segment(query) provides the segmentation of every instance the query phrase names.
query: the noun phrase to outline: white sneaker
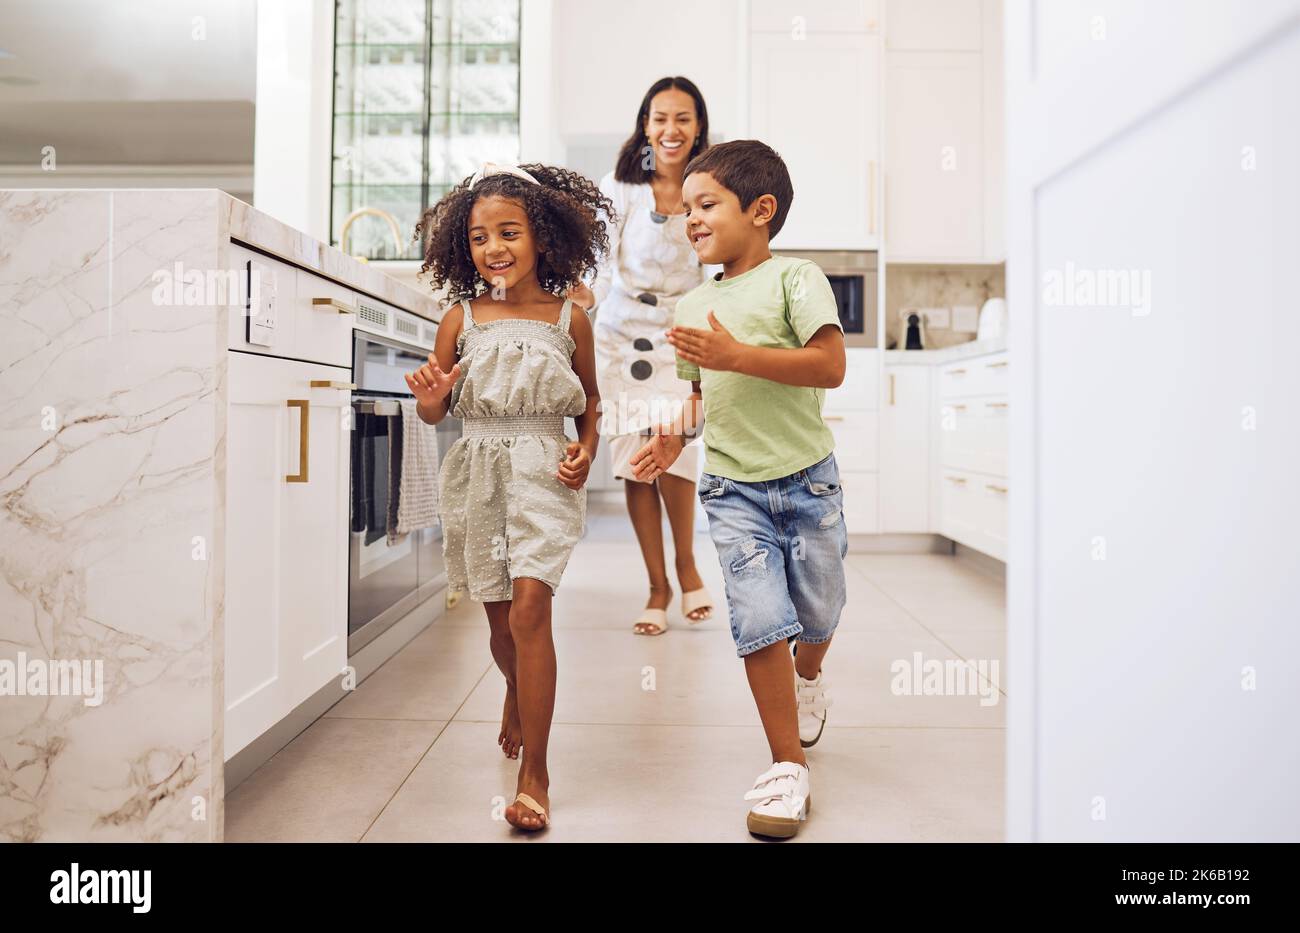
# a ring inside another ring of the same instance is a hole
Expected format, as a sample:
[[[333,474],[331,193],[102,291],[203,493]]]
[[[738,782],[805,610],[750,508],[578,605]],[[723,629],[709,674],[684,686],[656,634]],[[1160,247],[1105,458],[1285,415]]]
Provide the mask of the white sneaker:
[[[753,789],[745,794],[745,799],[756,801],[747,815],[747,827],[750,832],[759,835],[778,838],[792,838],[798,831],[800,822],[806,818],[810,810],[810,780],[808,767],[792,762],[778,762],[755,780]]]
[[[806,680],[795,672],[800,744],[805,748],[815,745],[820,738],[827,718],[826,710],[832,704],[827,694],[829,683],[820,670],[815,680]]]

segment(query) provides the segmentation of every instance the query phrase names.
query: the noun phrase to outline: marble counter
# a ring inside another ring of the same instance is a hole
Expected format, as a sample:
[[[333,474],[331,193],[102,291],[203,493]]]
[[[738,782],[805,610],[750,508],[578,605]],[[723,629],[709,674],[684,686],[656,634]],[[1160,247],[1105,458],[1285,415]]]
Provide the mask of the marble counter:
[[[230,239],[235,238],[422,316],[437,319],[434,301],[215,190],[0,190],[0,841],[219,841],[223,833],[224,589],[228,324],[234,309],[226,299],[159,300],[154,275],[179,263],[186,269],[218,274],[230,267]]]

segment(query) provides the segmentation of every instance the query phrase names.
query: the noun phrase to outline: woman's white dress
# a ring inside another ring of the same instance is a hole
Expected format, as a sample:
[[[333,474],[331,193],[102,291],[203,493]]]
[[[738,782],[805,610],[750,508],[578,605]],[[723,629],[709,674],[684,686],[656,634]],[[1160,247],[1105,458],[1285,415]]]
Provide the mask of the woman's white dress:
[[[654,424],[669,422],[677,415],[691,391],[690,383],[677,377],[675,351],[665,338],[678,298],[703,282],[706,272],[687,240],[684,215],[657,214],[651,185],[619,183],[610,172],[599,185],[614,204],[618,221],[609,229],[610,251],[592,287],[595,297],[595,344],[602,413],[601,433],[610,450],[616,478],[634,479],[627,459],[647,441],[640,432]],[[696,440],[687,446],[669,472],[696,482],[699,475],[700,442]],[[653,305],[639,296],[653,296]]]

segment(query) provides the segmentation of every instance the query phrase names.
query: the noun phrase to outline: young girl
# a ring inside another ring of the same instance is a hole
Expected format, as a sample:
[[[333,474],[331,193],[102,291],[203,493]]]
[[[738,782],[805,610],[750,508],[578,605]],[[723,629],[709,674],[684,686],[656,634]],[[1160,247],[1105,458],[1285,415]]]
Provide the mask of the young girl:
[[[435,288],[447,285],[451,305],[440,323],[430,361],[406,377],[422,420],[435,424],[449,413],[464,420],[464,435],[445,456],[440,472],[440,507],[449,585],[484,603],[491,629],[490,650],[508,685],[499,744],[509,759],[523,751],[515,800],[505,811],[506,820],[519,829],[538,830],[549,824],[547,746],[555,698],[556,661],[551,629],[551,599],[585,522],[585,481],[598,444],[598,399],[592,328],[584,312],[558,296],[580,282],[609,247],[599,210],[612,217],[612,205],[588,179],[563,169],[533,164],[518,167],[487,164],[425,213],[416,229],[426,245],[424,271],[429,271]],[[564,435],[564,417],[574,416],[579,440],[570,443]]]

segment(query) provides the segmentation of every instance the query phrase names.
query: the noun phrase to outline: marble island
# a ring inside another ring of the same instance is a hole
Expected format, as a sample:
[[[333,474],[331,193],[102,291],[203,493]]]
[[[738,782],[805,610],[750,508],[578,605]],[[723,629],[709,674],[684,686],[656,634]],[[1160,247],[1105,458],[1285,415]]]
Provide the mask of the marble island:
[[[240,244],[432,322],[440,315],[435,301],[215,190],[24,190],[0,192],[0,657],[14,676],[0,679],[0,839],[7,841],[220,841],[223,827],[223,751],[229,372],[230,336],[243,306],[228,295],[159,301],[158,272],[176,267],[220,275],[231,268]],[[62,674],[88,666],[98,674],[96,703]],[[351,323],[337,324],[339,346],[351,347]],[[34,665],[50,676],[30,676]]]

